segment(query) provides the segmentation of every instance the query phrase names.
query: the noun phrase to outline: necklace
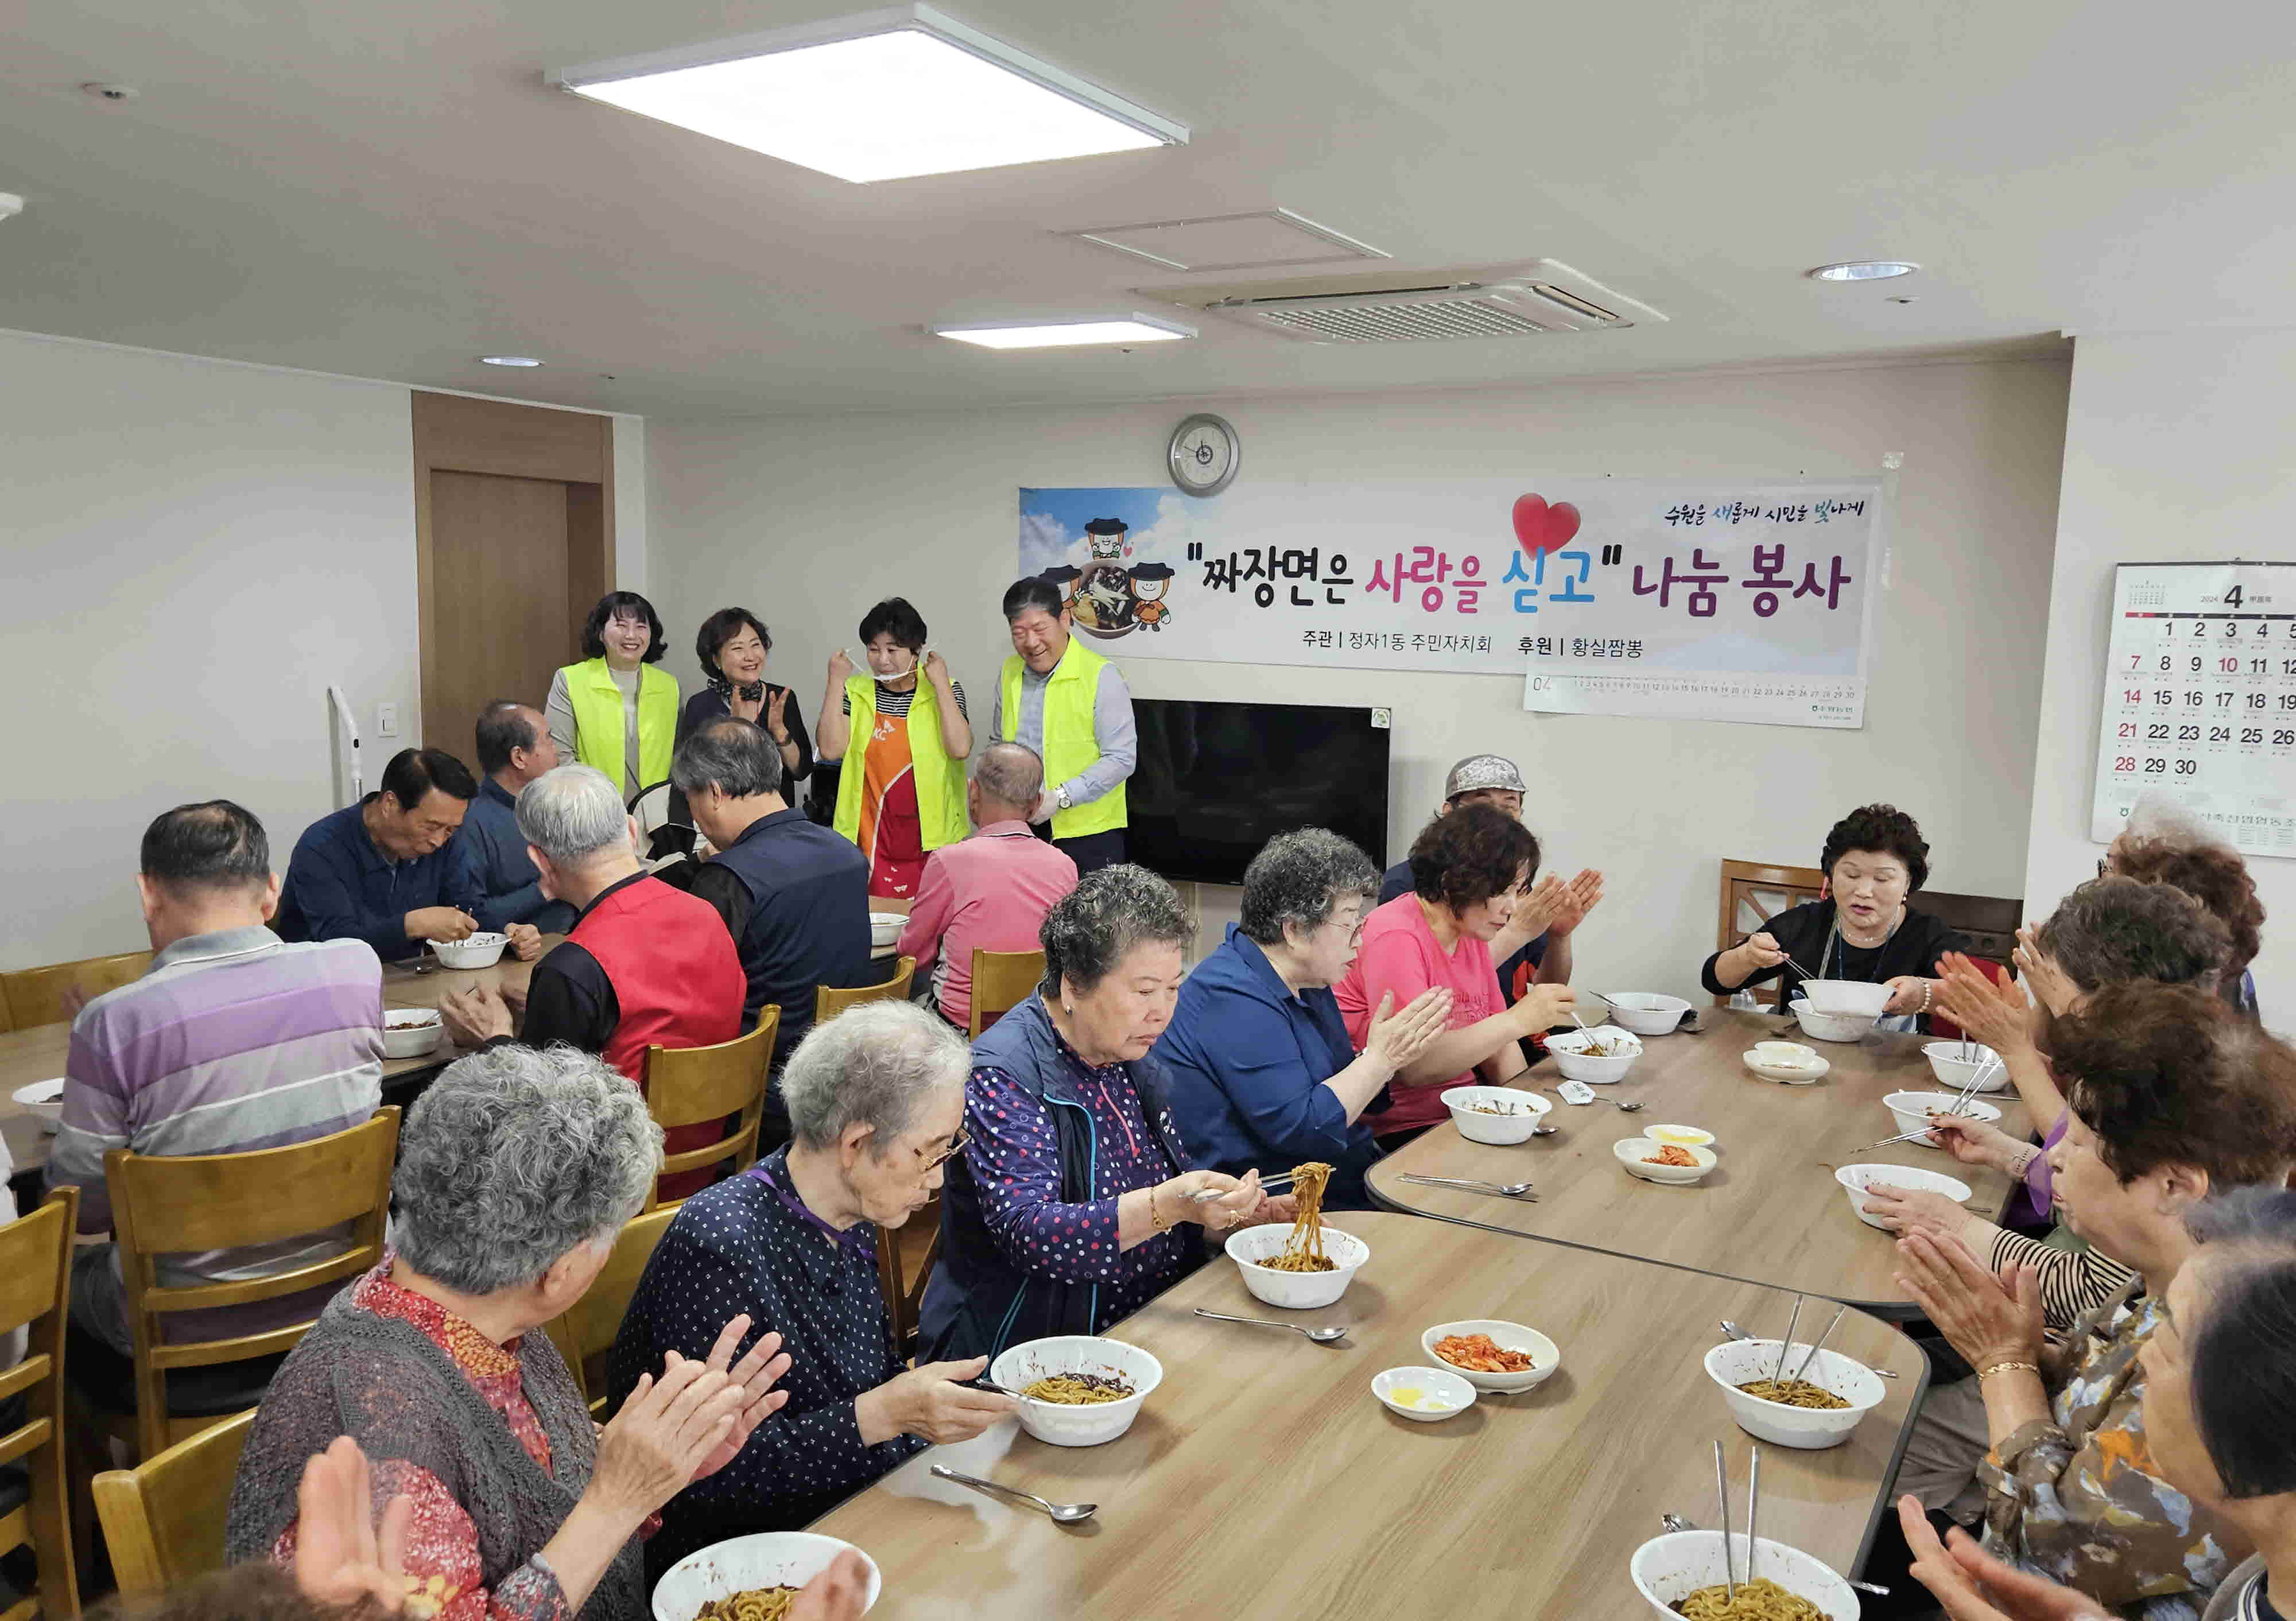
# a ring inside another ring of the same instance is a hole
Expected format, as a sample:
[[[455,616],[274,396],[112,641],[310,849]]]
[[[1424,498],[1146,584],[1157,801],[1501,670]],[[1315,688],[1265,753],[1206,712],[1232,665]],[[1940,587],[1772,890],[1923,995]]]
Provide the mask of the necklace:
[[[1860,950],[1874,949],[1887,943],[1895,934],[1904,920],[1905,909],[1901,904],[1889,924],[1875,939],[1860,939],[1837,910],[1837,918],[1841,936],[1848,944]]]

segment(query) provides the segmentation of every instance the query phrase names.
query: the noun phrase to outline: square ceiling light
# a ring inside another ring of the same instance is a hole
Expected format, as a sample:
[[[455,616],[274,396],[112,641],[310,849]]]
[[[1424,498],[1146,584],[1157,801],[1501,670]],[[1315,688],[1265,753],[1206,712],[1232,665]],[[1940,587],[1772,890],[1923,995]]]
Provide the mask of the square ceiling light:
[[[1037,322],[1009,322],[935,326],[931,330],[935,335],[991,348],[1007,349],[1103,345],[1129,346],[1143,343],[1172,341],[1198,336],[1195,328],[1135,312],[1124,316],[1083,316]]]
[[[554,71],[548,81],[578,94],[856,183],[971,170],[1186,143],[1189,130],[918,4],[817,23]]]

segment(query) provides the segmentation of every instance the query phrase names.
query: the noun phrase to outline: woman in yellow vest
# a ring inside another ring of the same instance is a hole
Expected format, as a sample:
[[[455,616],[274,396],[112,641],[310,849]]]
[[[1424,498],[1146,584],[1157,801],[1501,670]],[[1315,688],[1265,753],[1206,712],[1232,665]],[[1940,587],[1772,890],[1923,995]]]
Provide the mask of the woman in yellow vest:
[[[820,760],[841,761],[834,831],[855,842],[871,862],[871,895],[914,897],[928,852],[968,836],[964,765],[972,743],[964,695],[939,653],[924,654],[926,624],[906,600],[893,597],[876,604],[857,628],[873,678],[859,675],[842,648],[829,660],[827,690],[816,730]],[[931,702],[915,702],[920,692],[930,692]]]
[[[678,686],[674,677],[656,667],[668,647],[662,625],[647,599],[635,593],[616,590],[602,598],[586,620],[580,641],[586,661],[557,670],[544,711],[562,757],[593,766],[618,783],[626,803],[644,789],[668,781],[678,714]]]

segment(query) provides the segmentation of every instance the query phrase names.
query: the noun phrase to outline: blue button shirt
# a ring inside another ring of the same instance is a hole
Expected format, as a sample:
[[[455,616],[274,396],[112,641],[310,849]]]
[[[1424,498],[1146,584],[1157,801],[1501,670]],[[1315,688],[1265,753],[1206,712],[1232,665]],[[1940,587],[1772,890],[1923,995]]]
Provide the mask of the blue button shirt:
[[[472,914],[482,930],[501,931],[512,922],[531,924],[543,932],[562,934],[571,929],[577,915],[573,906],[545,897],[538,884],[538,872],[527,853],[527,841],[516,824],[513,796],[491,777],[482,780],[478,796],[469,806],[462,828],[449,848],[461,852],[463,885],[478,897]]]
[[[408,912],[445,905],[472,910],[475,899],[463,873],[457,835],[437,851],[407,860],[393,861],[376,847],[363,823],[362,812],[378,795],[370,793],[361,803],[328,815],[308,828],[294,846],[273,928],[283,939],[291,942],[347,938],[365,939],[385,962],[417,955],[423,943],[406,938],[404,920]]]
[[[1380,1157],[1371,1127],[1360,1118],[1351,1125],[1337,1094],[1322,1084],[1357,1057],[1332,990],[1315,987],[1292,995],[1259,946],[1230,924],[1222,944],[1193,970],[1180,990],[1173,1018],[1154,1051],[1169,1068],[1172,1110],[1195,1162],[1237,1176],[1256,1167],[1265,1175],[1314,1159],[1334,1165],[1327,1204],[1341,1208],[1369,1208],[1363,1172]]]

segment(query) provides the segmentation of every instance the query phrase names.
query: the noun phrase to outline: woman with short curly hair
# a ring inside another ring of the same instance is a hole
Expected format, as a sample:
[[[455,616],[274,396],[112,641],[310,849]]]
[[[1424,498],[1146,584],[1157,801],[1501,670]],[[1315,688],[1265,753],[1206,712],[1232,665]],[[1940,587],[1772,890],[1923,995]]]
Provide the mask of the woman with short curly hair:
[[[1890,987],[1884,1027],[1925,1030],[1939,985],[1938,962],[1947,952],[1968,953],[1971,941],[1942,921],[1910,906],[1908,897],[1927,881],[1930,848],[1913,817],[1891,806],[1874,803],[1853,811],[1830,829],[1817,864],[1824,876],[1819,898],[1777,914],[1741,944],[1708,957],[1701,978],[1708,992],[1719,996],[1775,978],[1780,981],[1776,1008],[1783,1012],[1806,978],[1886,983]]]
[[[1398,1141],[1448,1117],[1442,1093],[1481,1077],[1502,1084],[1527,1068],[1521,1040],[1566,1020],[1576,995],[1566,984],[1536,984],[1511,1007],[1503,1003],[1488,946],[1508,923],[1539,863],[1538,841],[1514,817],[1488,804],[1469,804],[1431,819],[1410,847],[1413,891],[1376,908],[1363,921],[1360,950],[1334,992],[1350,1038],[1360,1046],[1369,1044],[1382,1007],[1407,1008],[1431,989],[1447,987],[1453,995],[1443,1033],[1399,1067],[1389,1089],[1390,1105],[1372,1116],[1376,1136]]]
[[[2231,954],[2219,972],[2217,989],[2227,1004],[2252,1023],[2260,1023],[2260,1011],[2250,965],[2260,948],[2260,931],[2266,913],[2243,858],[2229,847],[2207,839],[2194,840],[2136,833],[2132,830],[2114,840],[2101,870],[2146,882],[2167,884],[2191,896],[2226,928],[2231,942]]]

